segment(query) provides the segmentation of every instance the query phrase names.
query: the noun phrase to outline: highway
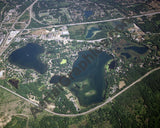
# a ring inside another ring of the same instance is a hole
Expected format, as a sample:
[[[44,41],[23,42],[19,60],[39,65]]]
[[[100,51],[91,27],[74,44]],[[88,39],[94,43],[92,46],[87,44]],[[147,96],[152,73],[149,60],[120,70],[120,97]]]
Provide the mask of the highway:
[[[33,17],[32,13],[32,9],[34,5],[38,0],[35,0],[29,7],[24,10],[20,16],[18,16],[16,20],[13,24],[11,28],[13,28],[10,30],[14,29],[14,25],[18,22],[19,18],[28,10],[29,10],[30,16],[30,18],[28,24],[22,29],[20,29],[20,31],[18,35],[22,35],[20,34],[25,30],[37,29],[48,28],[56,27],[69,26],[83,25],[90,24],[100,23],[109,22],[121,20],[135,18],[146,16],[157,15],[155,14],[160,14],[160,12],[154,12],[145,14],[137,15],[129,17],[124,17],[112,19],[105,20],[95,21],[90,22],[74,23],[68,24],[52,25],[48,25],[50,26],[36,28],[26,29],[29,25],[31,21],[32,16]],[[2,44],[0,48],[1,49],[0,53],[0,57],[4,52],[4,51],[8,48],[11,43],[7,45],[5,43],[7,40],[10,32],[9,31],[6,37],[3,42],[3,46]],[[15,38],[14,36],[13,40]],[[34,19],[36,20],[35,17]]]
[[[95,111],[96,110],[97,110],[105,105],[109,103],[124,92],[126,91],[134,85],[139,82],[152,73],[158,70],[160,70],[160,67],[156,67],[158,68],[152,69],[152,70],[148,72],[144,75],[125,88],[116,94],[112,97],[109,98],[103,103],[85,112],[80,113],[76,114],[66,114],[56,113],[51,111],[47,109],[43,109],[46,111],[54,115],[60,116],[63,117],[73,117],[85,115]],[[11,89],[6,88],[1,85],[0,84],[0,88],[4,89],[9,92],[15,95],[15,96],[19,97],[24,100],[38,107],[39,105],[22,96],[18,94],[17,93],[10,90]]]
[[[24,97],[13,91],[1,85],[0,84],[0,88],[2,88],[9,92],[22,99],[36,106],[40,106],[39,105]]]
[[[33,5],[39,0],[35,0],[32,4],[21,13],[21,16],[20,14],[12,25],[10,32],[7,33],[7,34],[3,42],[2,41],[2,45],[0,47],[0,57],[4,52],[8,47],[9,47],[11,43],[7,44],[6,43],[7,40],[9,36],[9,33],[16,28],[14,28],[15,25],[24,13],[28,10],[30,11],[30,17],[28,23],[24,28],[25,29],[21,29],[19,33],[19,35],[27,28],[31,21],[32,11]],[[12,39],[13,40],[15,37]]]
[[[112,19],[105,20],[95,21],[88,22],[76,23],[65,24],[55,25],[51,25],[44,27],[35,28],[31,28],[31,29],[35,29],[50,28],[55,27],[70,26],[82,25],[93,24],[99,23],[110,22],[115,21],[128,19],[137,18],[145,16],[149,16],[153,15],[160,14],[160,12],[151,12],[153,13],[149,13],[138,15],[127,17],[123,17]],[[30,29],[26,29],[29,30],[30,30]]]
[[[128,17],[124,17],[112,19],[104,20],[97,21],[87,22],[78,23],[68,24],[64,25],[66,24],[62,25],[56,25],[53,27],[67,26],[72,26],[79,25],[92,24],[100,23],[109,22],[121,20],[127,19],[136,18],[140,17],[153,15],[160,14],[160,12],[154,12],[152,13],[151,13],[139,15]]]

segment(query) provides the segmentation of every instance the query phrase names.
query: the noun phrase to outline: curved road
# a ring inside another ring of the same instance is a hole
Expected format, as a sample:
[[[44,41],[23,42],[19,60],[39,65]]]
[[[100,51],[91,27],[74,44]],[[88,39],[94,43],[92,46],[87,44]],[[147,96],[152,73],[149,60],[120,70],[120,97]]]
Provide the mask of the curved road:
[[[30,14],[29,17],[30,15],[29,20],[25,27],[22,29],[21,30],[18,34],[19,35],[28,27],[31,21],[32,11],[32,9],[34,5],[38,0],[36,0],[28,7],[17,17],[15,21],[12,25],[10,32],[8,32],[3,42],[3,48],[2,46],[0,47],[1,51],[0,52],[0,57],[4,52],[8,47],[9,47],[11,43],[7,44],[6,43],[7,40],[9,36],[9,33],[13,30],[15,30],[14,25],[15,27],[15,25],[24,13],[25,13],[28,9]],[[13,40],[15,37],[12,39]]]
[[[160,67],[156,67],[158,68],[152,69],[152,70],[148,72],[137,80],[128,86],[112,97],[108,98],[105,102],[97,106],[96,107],[89,110],[88,111],[76,114],[66,114],[56,113],[51,111],[47,109],[44,110],[52,114],[63,117],[73,117],[85,115],[90,113],[100,108],[109,103],[114,99],[127,90],[134,85],[139,82],[152,73],[158,70],[160,70]],[[2,88],[11,93],[21,98],[34,105],[38,107],[39,105],[22,96],[14,92],[9,89],[4,87],[1,85],[0,84],[0,88]]]

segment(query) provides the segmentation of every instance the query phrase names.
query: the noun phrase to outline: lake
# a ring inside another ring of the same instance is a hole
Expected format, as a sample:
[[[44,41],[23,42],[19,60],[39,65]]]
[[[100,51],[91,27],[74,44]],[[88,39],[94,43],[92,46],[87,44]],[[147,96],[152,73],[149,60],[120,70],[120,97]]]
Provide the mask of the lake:
[[[116,65],[116,61],[112,61],[109,65],[109,69],[114,69]]]
[[[92,52],[88,51],[82,51],[84,52],[79,52],[79,56],[77,60],[74,63],[72,69],[72,74],[71,72],[72,78],[72,83],[70,87],[69,88],[75,96],[77,96],[81,105],[83,106],[87,106],[92,104],[102,102],[104,99],[103,91],[105,91],[107,85],[106,85],[104,77],[104,67],[107,62],[113,57],[104,52],[94,52],[98,54],[95,54],[95,56],[93,50]],[[78,69],[76,71],[74,70],[76,72],[73,72],[73,69]],[[83,66],[82,62],[85,63]]]
[[[50,83],[56,84],[59,83],[60,80],[62,76],[56,75],[55,75],[51,78]]]
[[[121,53],[121,55],[126,57],[128,59],[132,56],[128,53]]]
[[[92,14],[93,16],[93,11],[84,11],[84,16],[87,20]]]
[[[131,46],[129,47],[125,47],[125,50],[132,50],[140,54],[143,54],[147,52],[148,48],[146,47],[139,47],[135,46]]]
[[[42,63],[42,60],[41,62],[39,55],[40,57],[40,54],[44,52],[44,48],[39,45],[35,43],[28,43],[27,45],[14,51],[15,52],[12,52],[8,59],[10,63],[18,66],[21,68],[26,69],[33,69],[38,72],[42,74],[46,72],[47,70],[47,65]]]

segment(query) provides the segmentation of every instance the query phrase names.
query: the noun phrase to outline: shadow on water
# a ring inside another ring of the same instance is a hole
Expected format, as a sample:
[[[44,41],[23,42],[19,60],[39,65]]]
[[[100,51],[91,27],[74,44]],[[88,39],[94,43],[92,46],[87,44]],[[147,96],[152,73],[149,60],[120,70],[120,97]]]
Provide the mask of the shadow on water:
[[[42,48],[40,45],[33,43],[28,43],[27,45],[14,51],[15,52],[12,52],[8,59],[10,63],[16,65],[20,67],[20,68],[33,69],[38,72],[42,74],[46,72],[47,70],[47,65],[42,63],[42,61],[40,59],[39,55],[44,52],[43,46]]]

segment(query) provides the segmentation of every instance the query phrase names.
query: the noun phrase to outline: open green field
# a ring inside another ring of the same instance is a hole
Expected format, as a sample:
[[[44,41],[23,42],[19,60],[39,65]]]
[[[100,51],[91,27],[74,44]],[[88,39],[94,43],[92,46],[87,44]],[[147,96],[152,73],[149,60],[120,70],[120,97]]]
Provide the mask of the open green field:
[[[25,22],[29,20],[29,11],[26,11],[20,18],[18,21],[19,22]]]

